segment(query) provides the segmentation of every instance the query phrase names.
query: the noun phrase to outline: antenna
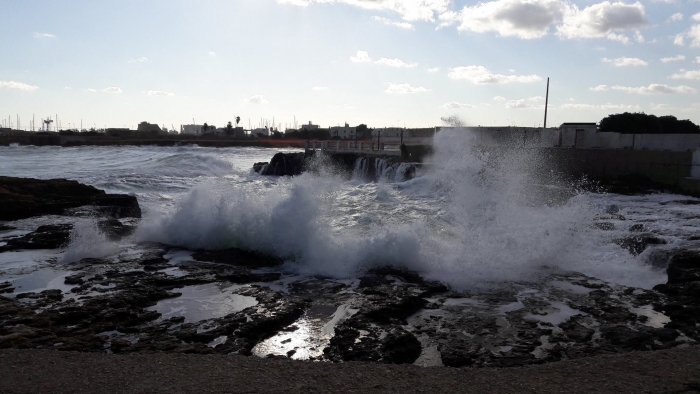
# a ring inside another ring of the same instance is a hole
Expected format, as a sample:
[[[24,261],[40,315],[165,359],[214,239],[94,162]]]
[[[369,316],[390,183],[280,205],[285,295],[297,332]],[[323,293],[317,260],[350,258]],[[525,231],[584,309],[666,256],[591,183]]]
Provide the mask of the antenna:
[[[549,84],[549,76],[547,79],[546,98],[545,108],[544,121],[544,128],[546,128],[547,122],[547,116],[548,102]]]

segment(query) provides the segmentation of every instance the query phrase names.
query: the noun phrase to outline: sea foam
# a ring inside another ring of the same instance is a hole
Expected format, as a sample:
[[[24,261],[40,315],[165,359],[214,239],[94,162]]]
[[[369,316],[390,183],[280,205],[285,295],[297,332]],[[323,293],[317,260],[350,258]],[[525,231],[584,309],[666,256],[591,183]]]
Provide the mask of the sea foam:
[[[553,184],[537,171],[543,164],[534,151],[514,150],[496,157],[492,152],[479,151],[466,131],[457,129],[438,133],[435,139],[435,154],[417,178],[401,183],[365,183],[349,181],[331,173],[278,178],[270,187],[252,187],[261,177],[252,174],[249,184],[233,186],[222,180],[206,182],[195,187],[170,210],[149,213],[137,231],[137,238],[195,249],[222,249],[235,247],[260,251],[286,258],[286,268],[302,274],[315,274],[341,278],[353,277],[369,268],[388,265],[416,270],[428,278],[442,281],[456,288],[493,285],[501,282],[535,280],[556,269],[573,270],[622,284],[649,287],[662,281],[662,275],[611,242],[610,235],[590,227],[597,212],[586,193],[579,193],[564,183]]]

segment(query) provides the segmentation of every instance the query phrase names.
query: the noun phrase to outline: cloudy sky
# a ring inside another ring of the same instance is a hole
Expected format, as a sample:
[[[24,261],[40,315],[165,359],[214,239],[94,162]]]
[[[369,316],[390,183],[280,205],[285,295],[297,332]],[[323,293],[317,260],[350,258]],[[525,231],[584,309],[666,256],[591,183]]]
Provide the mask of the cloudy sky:
[[[457,0],[363,0],[99,1],[0,1],[0,50],[0,118],[19,115],[24,128],[34,112],[37,119],[57,114],[64,128],[83,120],[84,126],[133,127],[142,120],[169,126],[204,121],[220,126],[240,115],[244,126],[259,124],[261,117],[282,125],[310,121],[323,126],[365,123],[373,127],[394,126],[418,127],[440,125],[440,117],[457,115],[470,125],[542,125],[547,76],[551,78],[549,124],[554,126],[567,121],[598,121],[609,113],[632,111],[670,115],[700,123],[700,0],[649,0],[616,2],[593,0],[494,0],[485,2]]]

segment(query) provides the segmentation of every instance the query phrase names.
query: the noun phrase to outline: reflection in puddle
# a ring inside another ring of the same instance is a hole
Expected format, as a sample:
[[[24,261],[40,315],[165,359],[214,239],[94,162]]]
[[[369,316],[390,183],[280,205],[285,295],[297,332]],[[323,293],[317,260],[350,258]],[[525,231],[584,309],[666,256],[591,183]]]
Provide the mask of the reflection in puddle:
[[[245,296],[231,293],[226,291],[234,290],[240,288],[241,286],[222,287],[214,282],[209,284],[182,287],[184,288],[173,290],[182,293],[180,297],[169,299],[161,300],[154,306],[147,309],[156,311],[162,314],[161,319],[183,316],[186,323],[192,323],[204,320],[222,317],[259,304],[254,297]]]
[[[58,289],[65,293],[69,293],[74,286],[65,284],[65,277],[70,275],[72,272],[52,269],[40,269],[27,275],[15,278],[10,277],[8,278],[12,283],[12,287],[15,287],[14,294],[30,292],[39,292],[52,289]]]
[[[261,342],[252,349],[253,354],[260,357],[264,357],[270,354],[287,356],[297,360],[306,360],[319,357],[323,354],[323,350],[328,344],[334,333],[336,325],[359,311],[351,308],[346,303],[337,307],[330,305],[315,305],[310,308],[303,317],[274,336]]]

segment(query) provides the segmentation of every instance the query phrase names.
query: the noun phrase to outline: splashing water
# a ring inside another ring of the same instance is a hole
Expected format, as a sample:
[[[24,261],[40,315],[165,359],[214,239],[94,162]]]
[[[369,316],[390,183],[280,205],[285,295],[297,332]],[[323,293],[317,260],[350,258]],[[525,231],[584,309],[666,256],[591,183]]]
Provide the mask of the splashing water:
[[[117,244],[108,241],[104,234],[99,230],[95,221],[90,219],[79,219],[74,223],[72,231],[70,235],[70,241],[67,249],[61,258],[61,263],[70,263],[77,262],[85,258],[103,258],[118,253],[120,249]]]
[[[560,202],[550,197],[551,192],[561,192],[561,187],[541,183],[530,169],[541,166],[534,151],[512,151],[500,156],[474,149],[471,135],[461,129],[440,132],[435,139],[435,155],[422,176],[406,182],[390,184],[348,181],[328,173],[317,176],[306,174],[292,178],[278,178],[271,187],[231,186],[216,180],[198,185],[170,211],[152,215],[144,220],[137,233],[138,238],[192,248],[218,249],[237,247],[270,253],[287,258],[287,268],[302,274],[318,274],[341,278],[351,277],[368,268],[390,265],[412,269],[457,288],[489,285],[505,281],[533,280],[552,269],[574,270],[624,284],[649,287],[662,281],[661,274],[642,264],[616,245],[610,244],[609,236],[589,229],[595,213],[588,195],[572,193]],[[367,164],[359,160],[354,172],[362,172]]]

